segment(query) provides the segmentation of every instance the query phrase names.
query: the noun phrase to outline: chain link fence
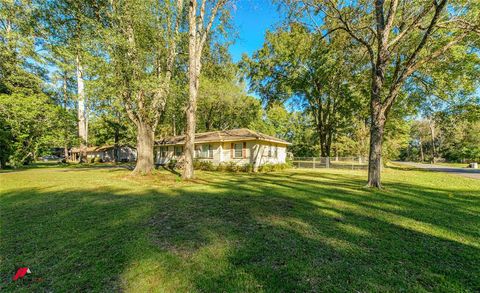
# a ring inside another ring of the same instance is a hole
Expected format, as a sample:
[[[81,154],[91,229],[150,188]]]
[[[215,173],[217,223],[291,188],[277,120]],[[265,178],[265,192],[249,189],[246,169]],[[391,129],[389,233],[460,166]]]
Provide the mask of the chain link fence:
[[[292,161],[294,167],[299,168],[308,168],[312,169],[323,168],[347,169],[354,170],[366,170],[368,167],[368,162],[367,158],[363,157],[294,157]]]

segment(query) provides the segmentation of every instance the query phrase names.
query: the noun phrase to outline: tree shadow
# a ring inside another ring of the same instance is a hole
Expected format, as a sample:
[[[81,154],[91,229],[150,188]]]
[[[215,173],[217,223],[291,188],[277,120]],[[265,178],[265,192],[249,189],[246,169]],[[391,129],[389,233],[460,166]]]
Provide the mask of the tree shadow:
[[[435,190],[408,184],[388,185],[386,191],[373,191],[362,188],[363,180],[337,174],[291,172],[286,175],[262,174],[257,176],[238,174],[224,178],[209,177],[201,183],[169,188],[130,188],[104,187],[100,190],[85,188],[63,190],[20,188],[3,193],[0,199],[0,261],[1,291],[164,291],[203,292],[262,291],[275,292],[298,291],[476,291],[480,290],[480,256],[478,227],[480,222],[478,214],[466,212],[467,208],[479,209],[479,199],[466,191],[456,191],[456,197],[448,197],[449,189]],[[20,266],[30,266],[34,273],[16,284],[6,280]]]
[[[156,168],[158,169],[162,168],[161,169],[169,172],[179,177],[181,176],[181,173],[180,173],[176,170],[173,168],[169,168],[168,166],[162,165],[157,165]]]

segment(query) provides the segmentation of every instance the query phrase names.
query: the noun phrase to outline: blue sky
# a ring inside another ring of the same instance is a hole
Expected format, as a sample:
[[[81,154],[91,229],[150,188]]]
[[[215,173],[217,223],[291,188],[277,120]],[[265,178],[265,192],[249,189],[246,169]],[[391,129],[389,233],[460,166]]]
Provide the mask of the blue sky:
[[[275,24],[280,21],[280,17],[276,5],[273,4],[271,0],[243,0],[237,2],[235,11],[232,14],[235,28],[238,34],[238,38],[235,43],[231,46],[230,51],[235,62],[240,60],[243,53],[250,55],[255,51],[259,49],[263,44],[265,32],[269,29],[273,28]]]

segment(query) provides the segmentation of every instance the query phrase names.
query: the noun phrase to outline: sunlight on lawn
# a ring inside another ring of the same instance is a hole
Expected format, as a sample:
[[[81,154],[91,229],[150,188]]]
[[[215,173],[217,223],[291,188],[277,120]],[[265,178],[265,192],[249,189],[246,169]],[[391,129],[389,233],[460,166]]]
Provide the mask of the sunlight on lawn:
[[[121,169],[77,169],[43,168],[0,174],[0,276],[6,281],[18,266],[30,266],[34,273],[18,283],[0,282],[0,291],[121,291],[134,292],[157,291],[169,292],[294,291],[419,291],[474,291],[480,288],[480,183],[476,180],[435,173],[396,169],[385,169],[385,190],[376,191],[363,188],[365,175],[360,171],[295,170],[258,175],[200,172],[194,182],[185,182],[165,170],[148,177],[130,177],[129,171]]]

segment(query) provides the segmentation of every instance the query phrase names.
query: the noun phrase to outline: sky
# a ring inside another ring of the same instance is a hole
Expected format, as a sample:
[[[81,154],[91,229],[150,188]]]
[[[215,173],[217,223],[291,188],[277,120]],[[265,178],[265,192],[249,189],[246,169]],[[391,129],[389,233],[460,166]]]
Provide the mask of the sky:
[[[237,0],[236,9],[232,12],[234,25],[238,35],[238,37],[235,42],[230,48],[230,52],[235,62],[239,61],[243,53],[247,53],[250,57],[253,52],[261,48],[263,44],[265,32],[269,29],[273,28],[275,24],[281,20],[276,5],[273,4],[271,0],[243,0],[238,2]]]

